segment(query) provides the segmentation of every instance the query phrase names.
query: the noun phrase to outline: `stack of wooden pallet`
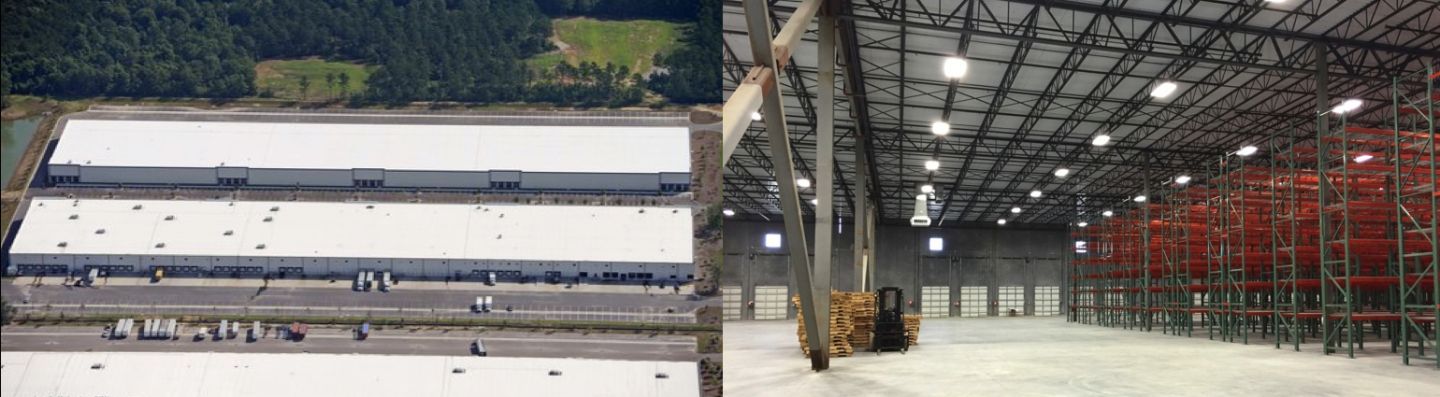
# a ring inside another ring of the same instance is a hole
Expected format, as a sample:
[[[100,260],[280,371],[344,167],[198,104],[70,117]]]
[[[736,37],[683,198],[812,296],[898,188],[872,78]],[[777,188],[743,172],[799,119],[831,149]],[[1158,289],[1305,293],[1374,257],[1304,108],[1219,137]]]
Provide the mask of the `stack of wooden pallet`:
[[[850,336],[850,342],[853,347],[860,348],[866,348],[870,346],[875,317],[875,294],[871,292],[850,292],[846,294],[852,303],[852,316],[853,326]]]
[[[851,331],[854,327],[851,312],[853,306],[845,296],[843,292],[833,291],[831,297],[830,316],[829,325],[830,331],[829,352],[832,357],[847,357],[853,355],[853,348],[849,342]],[[809,355],[809,347],[802,310],[798,310],[801,306],[799,296],[792,296],[792,301],[797,309],[797,334],[802,351],[807,358]]]
[[[918,338],[920,329],[920,325],[922,317],[921,315],[904,315],[903,318],[904,326],[908,336],[908,344],[911,346],[918,344]]]

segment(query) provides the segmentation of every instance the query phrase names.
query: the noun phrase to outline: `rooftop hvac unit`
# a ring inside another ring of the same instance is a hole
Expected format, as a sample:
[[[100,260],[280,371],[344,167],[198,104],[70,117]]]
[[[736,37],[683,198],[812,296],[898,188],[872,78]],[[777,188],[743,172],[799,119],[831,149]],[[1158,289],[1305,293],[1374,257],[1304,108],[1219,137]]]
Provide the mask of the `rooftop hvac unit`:
[[[928,215],[927,195],[917,195],[914,213],[910,221],[911,225],[915,227],[927,227],[931,225],[931,220]]]

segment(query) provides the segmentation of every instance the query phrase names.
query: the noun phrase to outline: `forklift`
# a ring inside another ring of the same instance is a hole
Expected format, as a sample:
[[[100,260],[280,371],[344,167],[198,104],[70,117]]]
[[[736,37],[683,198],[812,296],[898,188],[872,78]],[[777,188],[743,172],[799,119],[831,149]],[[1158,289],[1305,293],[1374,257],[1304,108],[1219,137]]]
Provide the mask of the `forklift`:
[[[892,350],[903,352],[908,351],[908,335],[904,325],[903,317],[904,311],[902,290],[896,287],[885,287],[878,290],[875,297],[876,301],[876,315],[872,338],[871,350],[878,355],[883,351]]]

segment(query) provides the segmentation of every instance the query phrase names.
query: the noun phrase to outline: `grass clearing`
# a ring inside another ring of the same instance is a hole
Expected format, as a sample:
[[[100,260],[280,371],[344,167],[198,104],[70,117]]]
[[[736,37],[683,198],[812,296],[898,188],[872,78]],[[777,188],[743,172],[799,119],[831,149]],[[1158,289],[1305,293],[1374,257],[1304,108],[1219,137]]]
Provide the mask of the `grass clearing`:
[[[365,82],[376,67],[356,63],[328,61],[316,57],[297,60],[267,60],[256,64],[256,89],[263,95],[268,92],[276,98],[297,99],[342,99],[353,93],[364,92]],[[333,86],[327,85],[326,74],[348,75],[348,86],[342,86],[337,79]],[[302,95],[301,88],[301,78],[308,78],[309,85]]]
[[[552,26],[553,33],[552,40],[561,49],[530,58],[527,62],[534,68],[550,68],[562,61],[577,65],[582,62],[593,62],[603,66],[606,62],[628,66],[633,73],[647,74],[653,64],[653,56],[658,53],[667,53],[677,47],[685,24],[654,20],[600,20],[588,18],[553,19]]]

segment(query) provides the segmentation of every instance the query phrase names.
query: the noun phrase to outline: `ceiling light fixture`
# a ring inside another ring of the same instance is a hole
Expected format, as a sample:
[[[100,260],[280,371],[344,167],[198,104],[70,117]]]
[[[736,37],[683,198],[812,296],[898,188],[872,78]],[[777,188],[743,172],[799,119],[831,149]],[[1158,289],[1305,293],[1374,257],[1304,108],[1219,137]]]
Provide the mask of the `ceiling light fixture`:
[[[1006,219],[1005,219],[1001,218],[1003,219],[998,219],[997,222],[998,225],[1004,225],[1007,223]]]
[[[1332,112],[1339,114],[1347,113],[1358,109],[1364,104],[1360,99],[1347,99],[1338,105],[1332,108]]]
[[[1374,158],[1372,155],[1368,154],[1361,154],[1357,156],[1356,155],[1355,162],[1358,163],[1363,163],[1368,161]]]
[[[937,121],[932,124],[931,129],[932,133],[939,136],[943,136],[947,135],[950,131],[950,124],[944,121]]]
[[[1067,168],[1060,168],[1056,170],[1055,169],[1054,174],[1055,176],[1063,178],[1070,174],[1070,170]]]
[[[1107,210],[1102,213],[1102,215],[1105,217],[1112,217],[1114,214],[1114,212],[1109,210]]]
[[[1043,196],[1043,192],[1039,190],[1033,190],[1028,194],[1033,198],[1039,198]]]
[[[924,162],[926,170],[933,171],[937,170],[940,166],[940,162],[937,160],[928,160]]]
[[[1259,149],[1255,146],[1251,145],[1247,145],[1239,149],[1236,154],[1240,156],[1249,156],[1255,154]]]
[[[1186,184],[1191,181],[1191,177],[1187,175],[1180,175],[1175,178],[1175,183],[1180,184]]]
[[[728,217],[730,216],[734,216],[735,215],[735,211],[727,208],[722,211],[723,214]]]
[[[934,187],[930,184],[920,185],[920,190],[922,193],[929,194],[934,192]]]
[[[796,182],[799,188],[803,189],[811,187],[811,181],[805,178],[800,178],[796,180]]]
[[[1164,81],[1155,86],[1150,93],[1151,97],[1162,98],[1169,97],[1178,87],[1176,83],[1169,81]]]
[[[1083,221],[1077,223],[1077,226],[1083,228],[1089,225],[1088,224],[1088,223]]]
[[[950,79],[958,79],[964,76],[968,69],[968,63],[965,59],[957,57],[949,57],[944,60],[942,67],[943,74]]]
[[[763,118],[762,114],[758,111],[754,111],[756,112],[752,112],[751,117],[752,121],[761,121]]]
[[[1147,199],[1147,197],[1143,195],[1138,195],[1133,198],[1133,202],[1141,203],[1145,202]]]
[[[1111,140],[1111,136],[1107,134],[1103,134],[1095,136],[1092,141],[1092,146],[1104,146],[1108,144]]]
[[[1011,213],[1018,214],[1022,212],[1022,210],[1020,207],[1016,206],[1017,207],[1012,207],[1010,210]]]

